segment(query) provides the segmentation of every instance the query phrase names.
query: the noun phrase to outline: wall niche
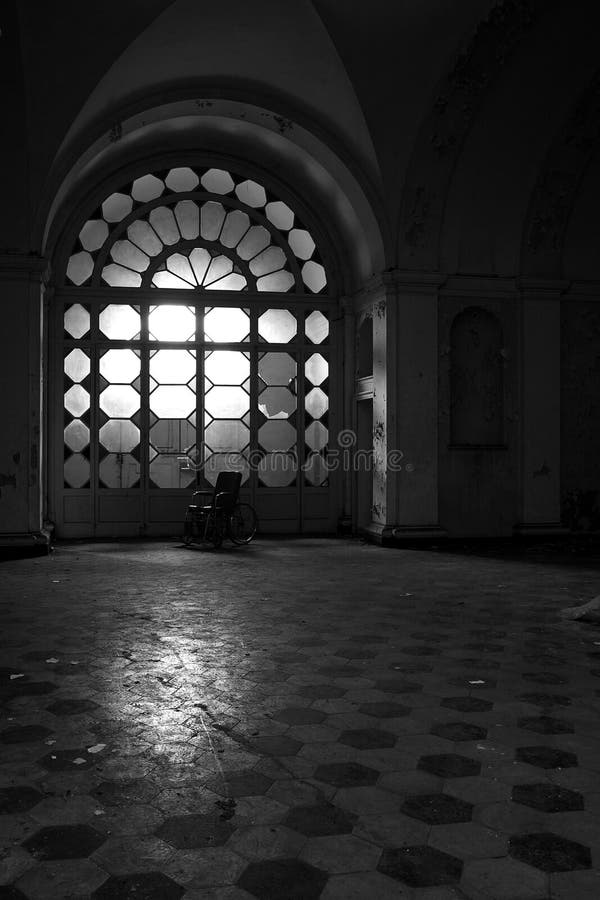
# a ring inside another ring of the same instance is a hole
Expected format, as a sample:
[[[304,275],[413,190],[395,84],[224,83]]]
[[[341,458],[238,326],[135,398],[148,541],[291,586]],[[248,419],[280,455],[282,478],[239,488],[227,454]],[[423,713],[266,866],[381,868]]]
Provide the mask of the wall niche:
[[[462,310],[453,320],[450,333],[450,445],[454,447],[498,447],[504,445],[504,385],[503,330],[499,319],[489,311],[480,307],[473,306]]]

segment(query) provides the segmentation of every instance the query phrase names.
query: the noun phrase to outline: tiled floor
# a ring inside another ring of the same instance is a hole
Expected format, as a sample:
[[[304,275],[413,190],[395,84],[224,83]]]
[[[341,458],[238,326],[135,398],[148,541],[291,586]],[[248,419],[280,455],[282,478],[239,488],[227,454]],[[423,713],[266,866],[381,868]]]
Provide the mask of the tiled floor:
[[[8,562],[0,570],[3,622],[0,679],[0,898],[134,898],[228,900],[385,900],[392,899],[599,900],[600,886],[600,628],[561,622],[556,611],[600,593],[597,569],[543,562],[382,549],[351,541],[258,542],[250,548],[204,553],[167,543],[66,545],[49,557]]]

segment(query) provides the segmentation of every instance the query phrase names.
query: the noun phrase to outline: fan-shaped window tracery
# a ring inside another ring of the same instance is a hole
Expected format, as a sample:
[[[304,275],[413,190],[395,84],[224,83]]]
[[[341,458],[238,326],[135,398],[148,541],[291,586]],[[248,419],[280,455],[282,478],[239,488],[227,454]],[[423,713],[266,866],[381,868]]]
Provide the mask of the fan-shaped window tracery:
[[[293,209],[255,181],[219,168],[177,167],[161,172],[142,176],[108,196],[81,229],[66,268],[66,283],[78,286],[100,286],[317,294],[327,292],[327,276],[316,242]]]

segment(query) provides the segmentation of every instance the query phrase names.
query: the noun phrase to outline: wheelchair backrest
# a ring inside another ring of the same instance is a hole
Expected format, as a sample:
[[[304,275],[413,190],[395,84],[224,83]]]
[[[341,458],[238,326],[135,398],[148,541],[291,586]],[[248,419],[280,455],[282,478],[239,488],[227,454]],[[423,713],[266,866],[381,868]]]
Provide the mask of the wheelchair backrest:
[[[215,499],[219,493],[225,492],[228,495],[220,500],[219,506],[230,509],[237,503],[238,499],[242,476],[241,472],[232,472],[227,471],[219,473],[217,479],[214,490]]]

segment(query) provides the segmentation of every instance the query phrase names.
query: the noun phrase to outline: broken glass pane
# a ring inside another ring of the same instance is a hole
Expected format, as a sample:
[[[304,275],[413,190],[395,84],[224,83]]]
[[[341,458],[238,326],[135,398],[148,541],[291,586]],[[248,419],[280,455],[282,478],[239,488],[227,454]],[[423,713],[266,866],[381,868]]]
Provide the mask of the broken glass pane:
[[[259,396],[258,402],[260,410],[266,418],[275,419],[288,418],[296,408],[296,399],[293,393],[285,387],[267,387]]]
[[[258,371],[259,375],[264,382],[269,385],[275,385],[288,386],[295,377],[297,370],[297,365],[293,357],[286,353],[269,352],[263,355],[259,361]]]

